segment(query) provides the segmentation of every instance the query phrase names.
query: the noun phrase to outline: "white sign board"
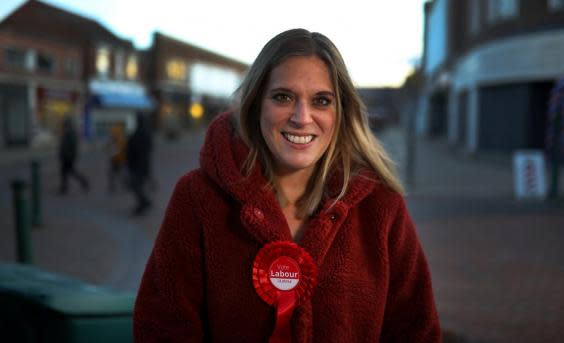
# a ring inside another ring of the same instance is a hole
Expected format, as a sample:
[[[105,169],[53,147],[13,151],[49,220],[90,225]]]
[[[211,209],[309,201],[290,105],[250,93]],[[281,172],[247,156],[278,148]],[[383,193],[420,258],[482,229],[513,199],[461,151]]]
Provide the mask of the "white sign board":
[[[517,199],[544,199],[547,191],[545,173],[545,160],[542,151],[538,150],[519,150],[514,153],[513,158],[514,184],[515,195]]]

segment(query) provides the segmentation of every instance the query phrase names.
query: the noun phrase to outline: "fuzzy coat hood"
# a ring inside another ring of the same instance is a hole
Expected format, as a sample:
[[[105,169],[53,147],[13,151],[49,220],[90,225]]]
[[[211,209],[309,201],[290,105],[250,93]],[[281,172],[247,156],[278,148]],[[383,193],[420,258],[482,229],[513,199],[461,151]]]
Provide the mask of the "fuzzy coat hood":
[[[240,203],[243,207],[242,215],[247,217],[249,209],[265,208],[276,217],[271,221],[280,224],[271,226],[265,231],[263,227],[259,232],[253,232],[262,243],[274,240],[291,240],[286,223],[273,191],[262,174],[258,162],[249,177],[242,176],[242,167],[249,150],[236,131],[236,120],[233,113],[229,112],[220,115],[210,124],[206,136],[205,142],[200,154],[200,165],[205,174],[222,189]],[[346,216],[349,208],[354,206],[372,192],[377,182],[375,174],[366,172],[351,180],[346,194],[343,198],[336,202],[330,196],[326,196],[320,208],[320,212],[334,218]],[[327,194],[339,194],[342,184],[342,178],[337,174],[329,178]]]

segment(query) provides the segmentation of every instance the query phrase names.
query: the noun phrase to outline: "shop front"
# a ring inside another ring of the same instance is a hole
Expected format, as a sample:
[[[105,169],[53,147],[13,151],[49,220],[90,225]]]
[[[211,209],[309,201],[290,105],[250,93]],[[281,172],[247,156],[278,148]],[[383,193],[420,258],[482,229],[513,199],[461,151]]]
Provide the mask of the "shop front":
[[[179,92],[181,91],[175,92],[170,91],[168,92],[162,92],[158,93],[159,105],[157,116],[159,123],[159,128],[165,132],[165,134],[173,136],[179,133],[182,128],[190,127],[190,121],[187,113],[190,103],[190,95]]]
[[[80,92],[76,90],[66,90],[54,88],[42,87],[37,87],[36,92],[37,106],[35,127],[34,134],[34,138],[35,144],[40,144],[46,142],[50,142],[60,134],[63,121],[66,118],[71,118],[79,128],[82,126],[80,115]]]
[[[92,81],[89,85],[90,96],[86,104],[84,114],[85,130],[84,135],[89,138],[106,138],[110,133],[110,131],[117,127],[123,130],[127,135],[135,130],[135,120],[137,112],[143,112],[147,113],[153,110],[154,106],[154,101],[146,92],[145,88],[139,84],[130,82],[110,81]]]

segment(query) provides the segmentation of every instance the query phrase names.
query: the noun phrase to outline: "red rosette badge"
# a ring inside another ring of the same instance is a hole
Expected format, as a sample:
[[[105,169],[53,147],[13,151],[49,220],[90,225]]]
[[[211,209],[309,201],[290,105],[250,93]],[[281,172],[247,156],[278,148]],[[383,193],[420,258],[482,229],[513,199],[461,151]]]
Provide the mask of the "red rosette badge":
[[[253,266],[253,284],[257,293],[263,301],[276,308],[277,314],[275,328],[269,342],[274,343],[291,342],[290,320],[295,307],[310,298],[317,281],[317,268],[310,255],[302,248],[295,243],[284,241],[277,241],[265,245],[256,256]]]

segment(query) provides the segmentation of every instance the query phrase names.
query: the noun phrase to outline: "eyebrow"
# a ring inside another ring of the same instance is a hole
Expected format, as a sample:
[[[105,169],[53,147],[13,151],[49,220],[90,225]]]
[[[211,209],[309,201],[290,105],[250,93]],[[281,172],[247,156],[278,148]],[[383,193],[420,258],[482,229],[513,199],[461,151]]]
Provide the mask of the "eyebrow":
[[[285,87],[277,87],[275,88],[271,89],[267,92],[269,93],[280,92],[294,93],[295,92],[290,89]],[[315,93],[315,95],[319,96],[320,95],[335,97],[335,94],[333,93],[335,92],[322,90]]]

